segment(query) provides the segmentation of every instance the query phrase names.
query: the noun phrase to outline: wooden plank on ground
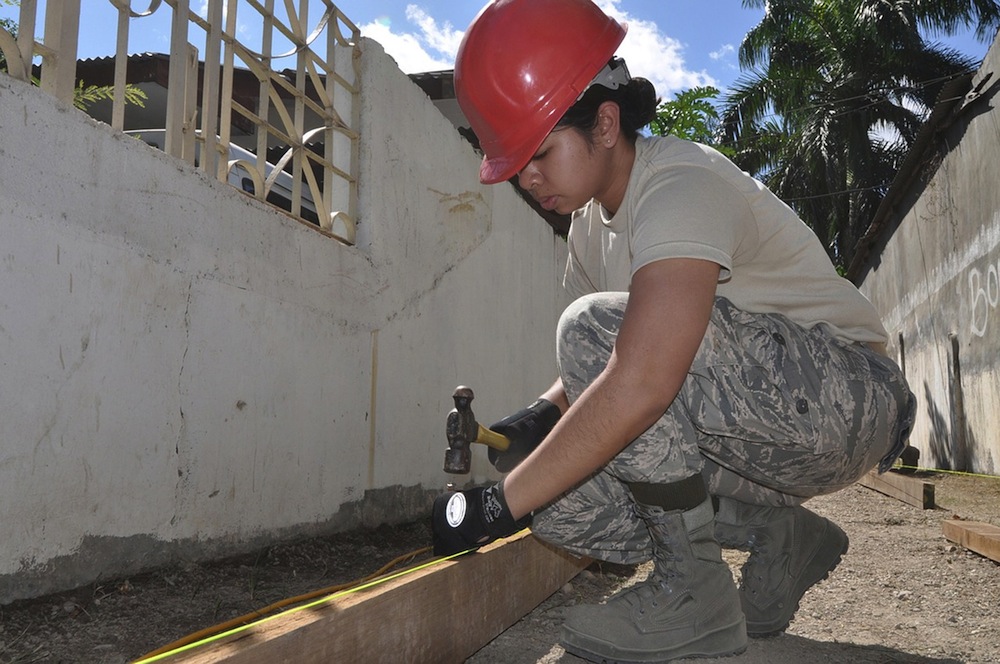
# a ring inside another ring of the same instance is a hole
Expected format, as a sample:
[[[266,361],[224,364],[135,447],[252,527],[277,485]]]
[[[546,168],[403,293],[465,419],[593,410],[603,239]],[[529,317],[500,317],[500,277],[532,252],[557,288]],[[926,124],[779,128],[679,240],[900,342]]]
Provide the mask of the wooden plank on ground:
[[[922,509],[933,509],[935,505],[934,483],[910,476],[903,475],[890,471],[880,475],[873,470],[857,481],[861,485]]]
[[[412,573],[374,587],[337,598],[308,609],[280,615],[220,640],[161,660],[174,663],[271,664],[282,661],[300,664],[342,662],[428,663],[433,664],[461,663],[537,606],[589,564],[590,560],[576,557],[542,543],[526,531],[468,555]]]
[[[955,519],[942,520],[942,531],[946,538],[970,550],[980,554],[996,562],[1000,562],[1000,527],[985,523]]]

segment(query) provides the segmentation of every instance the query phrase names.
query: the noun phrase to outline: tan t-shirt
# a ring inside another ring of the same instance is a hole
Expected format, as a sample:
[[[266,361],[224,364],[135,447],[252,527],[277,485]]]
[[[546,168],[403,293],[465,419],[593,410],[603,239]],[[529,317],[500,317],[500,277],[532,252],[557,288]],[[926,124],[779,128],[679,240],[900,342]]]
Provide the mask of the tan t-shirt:
[[[595,201],[575,213],[568,236],[569,254],[563,285],[575,296],[604,291],[628,291],[632,275],[645,265],[661,259],[682,257],[711,260],[722,267],[716,295],[729,299],[737,308],[756,313],[781,313],[806,328],[822,323],[829,324],[837,336],[848,341],[885,342],[887,335],[876,310],[852,283],[838,275],[815,234],[780,199],[713,149],[674,137],[638,138],[636,158],[623,203],[610,220],[602,206]]]

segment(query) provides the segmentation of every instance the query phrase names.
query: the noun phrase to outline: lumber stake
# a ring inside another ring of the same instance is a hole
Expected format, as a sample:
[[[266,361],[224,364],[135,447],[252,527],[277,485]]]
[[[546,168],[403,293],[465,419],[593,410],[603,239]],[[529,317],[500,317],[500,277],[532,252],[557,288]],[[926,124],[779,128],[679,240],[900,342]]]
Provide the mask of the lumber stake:
[[[463,662],[570,580],[591,562],[542,543],[526,531],[473,553],[405,575],[369,589],[348,594],[308,609],[279,615],[232,635],[162,660],[173,663],[271,664],[282,661],[301,663],[367,662],[448,664]]]
[[[1000,527],[985,523],[955,519],[942,520],[942,532],[947,539],[996,562],[1000,562]]]
[[[891,471],[880,475],[874,469],[857,481],[861,485],[911,505],[925,509],[931,509],[935,508],[934,483],[912,477],[901,475]]]

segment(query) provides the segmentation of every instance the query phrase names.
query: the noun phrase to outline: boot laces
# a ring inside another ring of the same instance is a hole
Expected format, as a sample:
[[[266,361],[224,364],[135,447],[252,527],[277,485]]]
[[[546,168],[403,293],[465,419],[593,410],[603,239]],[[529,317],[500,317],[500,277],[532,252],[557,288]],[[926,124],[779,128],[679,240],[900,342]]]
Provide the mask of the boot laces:
[[[742,587],[753,595],[763,594],[770,586],[769,579],[772,572],[772,565],[774,561],[771,551],[772,543],[769,538],[758,533],[752,533],[748,541],[750,555],[742,568]]]
[[[656,572],[650,578],[622,591],[620,595],[621,601],[626,602],[631,606],[635,606],[640,614],[645,614],[647,606],[652,609],[658,609],[664,596],[672,596],[675,592],[672,582],[676,581],[681,575],[674,573],[665,573]]]
[[[647,605],[655,610],[659,608],[661,599],[664,595],[671,596],[675,593],[674,584],[684,576],[677,569],[683,561],[683,556],[671,551],[658,550],[654,556],[654,570],[648,579],[620,591],[608,601],[618,600],[626,603],[631,606],[635,606],[640,614],[645,614]]]

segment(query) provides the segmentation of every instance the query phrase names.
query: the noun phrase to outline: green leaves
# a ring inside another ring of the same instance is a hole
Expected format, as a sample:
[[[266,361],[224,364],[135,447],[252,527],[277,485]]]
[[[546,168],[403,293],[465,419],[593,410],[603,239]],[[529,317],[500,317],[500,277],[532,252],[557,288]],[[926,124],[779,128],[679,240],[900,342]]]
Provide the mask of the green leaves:
[[[109,85],[103,86],[90,85],[86,87],[81,79],[77,84],[74,95],[74,106],[81,110],[86,110],[90,104],[103,100],[111,100],[114,96],[114,86]],[[144,108],[144,103],[148,98],[145,92],[136,86],[128,83],[125,87],[125,104],[132,104]]]
[[[662,136],[673,135],[696,142],[715,146],[732,156],[732,149],[717,145],[717,130],[719,122],[719,114],[712,102],[720,93],[718,89],[710,86],[701,86],[675,94],[675,100],[661,102],[657,109],[656,116],[650,126],[651,133]]]

